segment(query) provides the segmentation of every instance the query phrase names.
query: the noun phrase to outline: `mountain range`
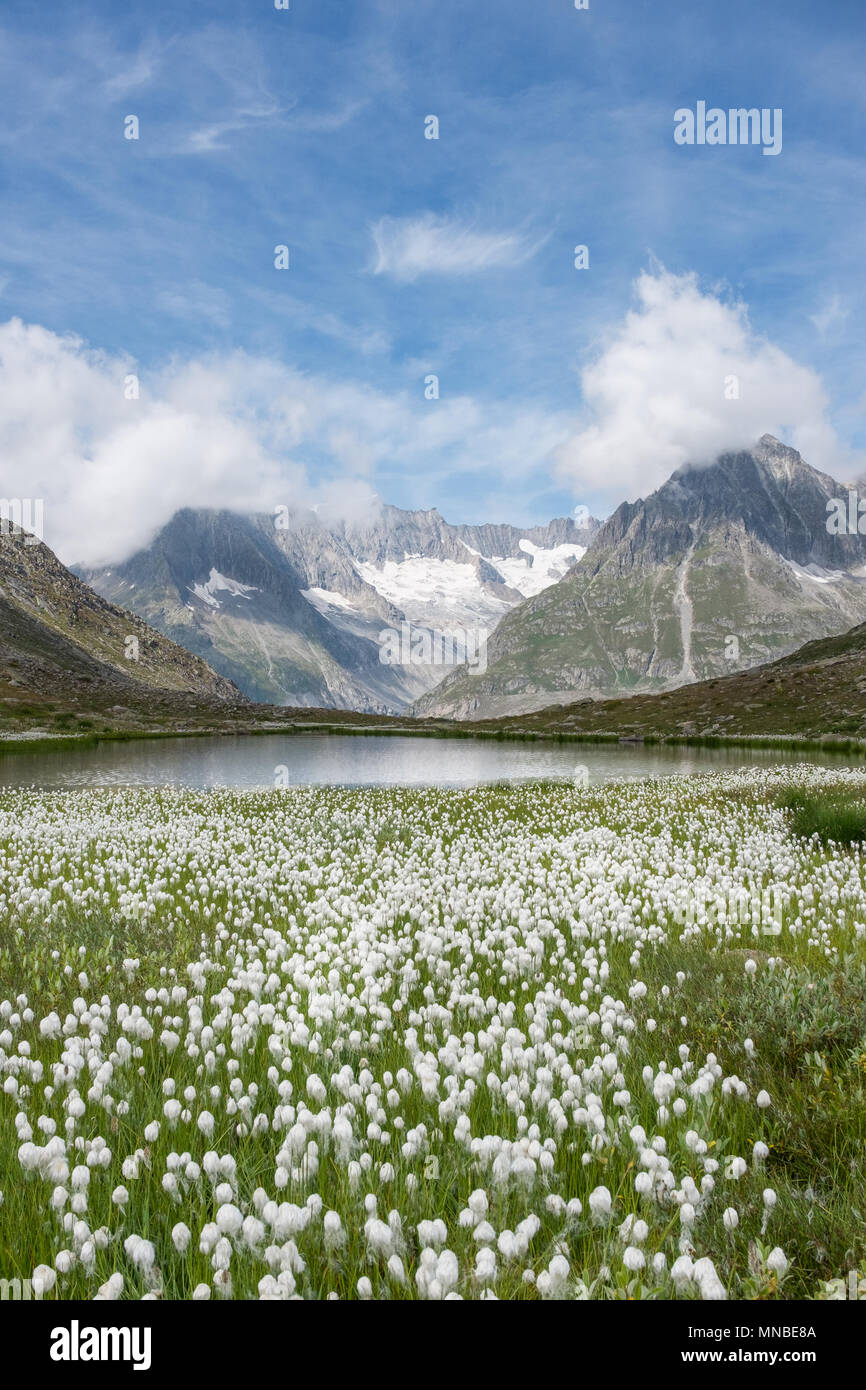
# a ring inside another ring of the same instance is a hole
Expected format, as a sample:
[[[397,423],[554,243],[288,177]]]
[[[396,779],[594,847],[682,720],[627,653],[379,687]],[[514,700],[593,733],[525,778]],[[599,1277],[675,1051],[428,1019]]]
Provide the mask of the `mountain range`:
[[[243,710],[257,701],[253,723],[314,709],[430,719],[508,720],[543,710],[545,721],[583,729],[614,716],[627,732],[645,703],[669,691],[724,688],[734,701],[734,673],[768,669],[804,644],[834,637],[866,622],[866,536],[860,536],[848,486],[811,467],[798,453],[766,434],[753,448],[724,454],[707,466],[682,468],[648,498],[624,503],[603,523],[559,519],[539,528],[450,525],[435,510],[412,512],[385,506],[365,522],[326,524],[316,513],[270,516],[191,508],[177,513],[148,546],[118,566],[72,574],[42,542],[7,527],[0,536],[0,686],[10,712],[36,692],[82,710],[134,709],[137,728],[149,705],[171,722],[173,710],[196,706],[196,719],[247,720]],[[393,665],[382,661],[382,636],[408,628],[414,633],[489,632],[485,662],[442,668],[432,656]],[[664,707],[687,710],[691,695]]]
[[[592,518],[579,528],[573,519],[556,519],[546,526],[520,529],[509,525],[450,525],[435,511],[407,511],[386,505],[369,522],[327,525],[315,514],[242,515],[222,510],[188,509],[178,512],[147,547],[117,566],[76,571],[101,597],[131,610],[232,681],[252,700],[274,704],[398,713],[441,680],[444,670],[435,650],[418,649],[419,659],[391,664],[383,660],[383,633],[408,631],[429,638],[456,635],[455,656],[463,658],[462,634],[491,631],[512,608],[561,579],[586,550],[599,526]]]

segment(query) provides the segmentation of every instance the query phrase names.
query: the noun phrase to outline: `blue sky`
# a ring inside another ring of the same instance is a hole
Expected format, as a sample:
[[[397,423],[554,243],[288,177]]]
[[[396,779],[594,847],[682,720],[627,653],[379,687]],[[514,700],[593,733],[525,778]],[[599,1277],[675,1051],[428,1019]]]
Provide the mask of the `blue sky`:
[[[823,382],[825,414],[843,450],[865,446],[863,369],[866,92],[862,81],[866,11],[862,1],[727,0],[724,5],[663,0],[591,0],[587,13],[562,0],[296,0],[285,13],[266,0],[133,0],[71,4],[4,0],[0,21],[0,219],[0,314],[88,344],[89,363],[131,361],[143,387],[196,364],[209,371],[239,355],[273,367],[283,423],[300,380],[316,391],[316,428],[264,433],[264,448],[279,460],[283,448],[310,480],[358,478],[398,505],[438,506],[450,519],[536,521],[586,502],[600,510],[641,485],[640,459],[633,474],[557,463],[562,438],[586,428],[588,404],[580,373],[597,360],[634,305],[636,277],[662,265],[673,278],[693,274],[701,296],[747,305],[749,333]],[[677,147],[672,113],[701,99],[711,105],[783,108],[784,149],[775,159],[752,147]],[[387,431],[363,420],[351,448],[353,403],[365,400]],[[270,408],[257,389],[239,407],[233,393],[225,409],[250,416]],[[290,246],[291,270],[274,270],[274,246]],[[576,243],[590,246],[590,269],[573,269]],[[440,400],[424,401],[426,374],[440,377]],[[123,139],[124,117],[139,117],[140,139]],[[428,114],[439,117],[440,140],[423,139]],[[86,453],[89,426],[78,418],[74,434]]]

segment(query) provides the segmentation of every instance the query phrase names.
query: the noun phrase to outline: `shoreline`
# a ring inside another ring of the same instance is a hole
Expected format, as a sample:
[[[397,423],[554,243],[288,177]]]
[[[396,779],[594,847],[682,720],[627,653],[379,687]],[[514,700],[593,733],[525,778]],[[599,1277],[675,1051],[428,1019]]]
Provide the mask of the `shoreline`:
[[[604,744],[709,748],[747,748],[804,752],[812,751],[866,757],[866,740],[835,734],[816,736],[792,734],[670,734],[622,735],[604,730],[582,731],[429,726],[359,725],[327,721],[303,722],[287,721],[284,725],[252,726],[236,728],[215,727],[190,729],[119,730],[95,733],[26,733],[0,734],[0,758],[18,753],[50,752],[95,747],[102,743],[191,738],[259,737],[302,734],[307,732],[343,736],[371,736],[470,739],[528,743],[534,742]]]

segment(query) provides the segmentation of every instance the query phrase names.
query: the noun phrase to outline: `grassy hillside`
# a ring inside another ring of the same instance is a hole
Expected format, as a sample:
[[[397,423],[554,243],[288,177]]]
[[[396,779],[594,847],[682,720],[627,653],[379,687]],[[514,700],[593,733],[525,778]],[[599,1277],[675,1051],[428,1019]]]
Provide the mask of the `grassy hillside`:
[[[62,689],[16,684],[0,669],[0,736],[74,732],[111,736],[177,731],[226,733],[284,731],[293,727],[459,736],[521,736],[708,739],[767,737],[866,740],[866,627],[864,623],[841,636],[817,640],[772,664],[742,673],[685,686],[670,692],[551,706],[531,714],[471,722],[361,714],[351,711],[258,705],[169,690],[144,691],[117,675],[117,684],[70,679]],[[58,661],[60,649],[52,637],[51,656]]]

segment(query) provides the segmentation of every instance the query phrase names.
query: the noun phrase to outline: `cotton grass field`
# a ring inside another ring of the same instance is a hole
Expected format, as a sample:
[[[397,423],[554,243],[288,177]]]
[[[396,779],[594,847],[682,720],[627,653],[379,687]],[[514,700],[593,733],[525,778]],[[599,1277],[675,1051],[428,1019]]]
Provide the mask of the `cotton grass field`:
[[[843,1297],[851,1271],[866,1272],[863,1153],[866,1107],[866,862],[859,846],[795,834],[786,795],[866,795],[866,774],[798,767],[613,784],[586,791],[558,784],[504,785],[466,791],[320,788],[268,792],[107,790],[0,792],[0,1277],[29,1279],[45,1299],[785,1299]]]

